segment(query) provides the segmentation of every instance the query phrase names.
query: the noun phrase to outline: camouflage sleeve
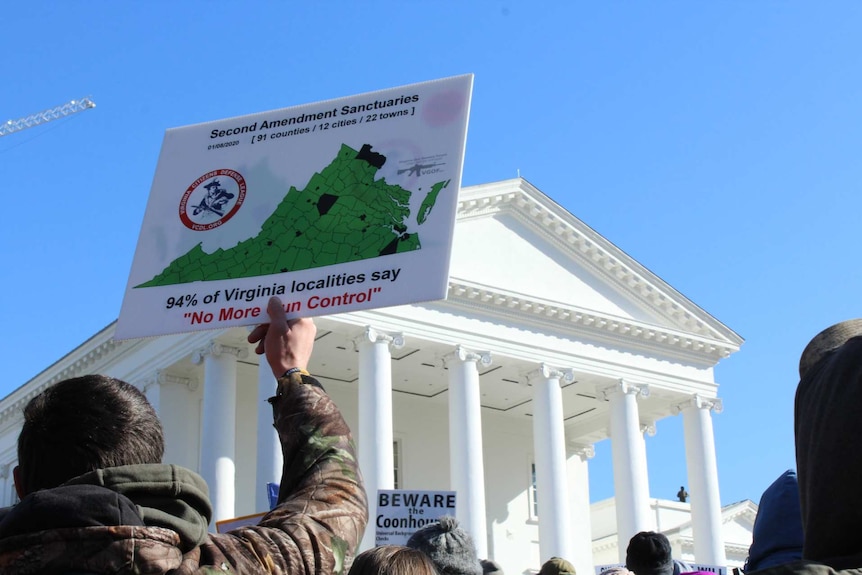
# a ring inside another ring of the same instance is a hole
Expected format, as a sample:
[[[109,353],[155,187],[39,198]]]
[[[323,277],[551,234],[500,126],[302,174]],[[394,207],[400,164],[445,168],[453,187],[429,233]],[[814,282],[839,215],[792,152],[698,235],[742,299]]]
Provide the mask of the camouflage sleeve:
[[[278,381],[277,395],[269,400],[273,407],[274,424],[280,439],[284,456],[284,464],[278,504],[257,526],[242,528],[223,535],[213,535],[201,551],[200,564],[230,565],[238,572],[302,575],[345,574],[363,535],[368,516],[366,496],[356,459],[355,447],[348,427],[336,406],[314,378],[295,373]]]

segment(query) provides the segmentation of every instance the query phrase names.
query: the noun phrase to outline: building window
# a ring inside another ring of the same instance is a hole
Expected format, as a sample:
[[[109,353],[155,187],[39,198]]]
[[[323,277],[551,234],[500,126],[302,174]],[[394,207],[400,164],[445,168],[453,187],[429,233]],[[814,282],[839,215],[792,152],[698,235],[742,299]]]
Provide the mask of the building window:
[[[536,469],[535,462],[531,462],[530,469],[529,505],[530,509],[530,519],[534,520],[538,518],[538,505],[537,492]]]
[[[401,466],[402,462],[401,451],[401,442],[398,438],[393,441],[393,464],[394,481],[393,483],[394,489],[400,489],[402,486],[402,471]]]

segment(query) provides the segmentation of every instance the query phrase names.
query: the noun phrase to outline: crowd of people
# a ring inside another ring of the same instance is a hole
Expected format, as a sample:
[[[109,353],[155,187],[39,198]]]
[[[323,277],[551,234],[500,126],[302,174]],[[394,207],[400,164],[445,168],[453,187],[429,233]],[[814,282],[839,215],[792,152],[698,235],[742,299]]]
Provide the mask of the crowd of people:
[[[265,358],[278,382],[270,405],[285,461],[277,505],[257,524],[221,534],[209,532],[212,511],[205,480],[187,468],[161,463],[165,445],[160,421],[142,393],[132,385],[110,377],[91,375],[65,380],[46,389],[27,404],[18,443],[18,464],[12,475],[21,502],[0,512],[0,575],[137,573],[156,574],[249,573],[331,575],[503,575],[503,568],[492,560],[478,557],[473,540],[453,517],[444,517],[414,532],[405,546],[383,545],[355,554],[368,521],[366,497],[350,431],[338,409],[308,369],[317,327],[308,319],[287,320],[279,298],[271,298],[267,311],[270,321],[252,330],[248,339]],[[862,397],[862,319],[835,324],[812,339],[801,355],[795,409],[797,471],[786,471],[765,491],[761,499],[745,573],[763,575],[829,575],[862,568],[862,541],[855,533],[862,517],[862,495],[854,473],[862,468],[862,452],[853,433]],[[628,542],[625,565],[605,570],[602,575],[677,575],[690,571],[672,556],[670,543],[662,533],[640,532]],[[539,575],[575,575],[575,567],[565,558],[551,557],[540,566]]]

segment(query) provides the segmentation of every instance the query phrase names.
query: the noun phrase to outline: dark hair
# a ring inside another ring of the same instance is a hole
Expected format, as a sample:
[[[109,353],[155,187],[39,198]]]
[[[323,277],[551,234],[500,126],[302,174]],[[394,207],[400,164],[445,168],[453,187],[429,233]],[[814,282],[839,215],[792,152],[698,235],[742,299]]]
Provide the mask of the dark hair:
[[[18,439],[18,457],[22,496],[40,489],[56,487],[74,477],[97,469],[143,463],[160,463],[164,452],[164,440],[162,427],[154,410],[142,392],[124,381],[100,375],[89,375],[62,381],[50,387],[32,399],[24,409],[24,423]]]
[[[347,575],[438,575],[435,567],[430,557],[420,550],[396,545],[384,545],[369,549],[356,556]]]

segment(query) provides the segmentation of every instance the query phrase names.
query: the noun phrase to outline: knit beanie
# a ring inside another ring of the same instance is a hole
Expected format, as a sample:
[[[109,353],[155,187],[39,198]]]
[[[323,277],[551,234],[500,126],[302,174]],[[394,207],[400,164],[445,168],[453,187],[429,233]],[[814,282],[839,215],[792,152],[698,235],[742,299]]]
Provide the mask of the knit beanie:
[[[631,539],[627,548],[626,557],[626,568],[638,575],[672,575],[674,566],[671,554],[671,549],[668,539],[663,534],[655,532],[640,532]]]
[[[429,524],[415,532],[407,542],[407,546],[420,550],[428,555],[441,575],[483,575],[483,570],[480,562],[471,536],[458,525],[458,521],[452,516],[443,516],[437,522]]]
[[[542,566],[539,572],[539,575],[575,575],[576,572],[574,566],[568,561],[559,557],[553,557],[545,562]]]

